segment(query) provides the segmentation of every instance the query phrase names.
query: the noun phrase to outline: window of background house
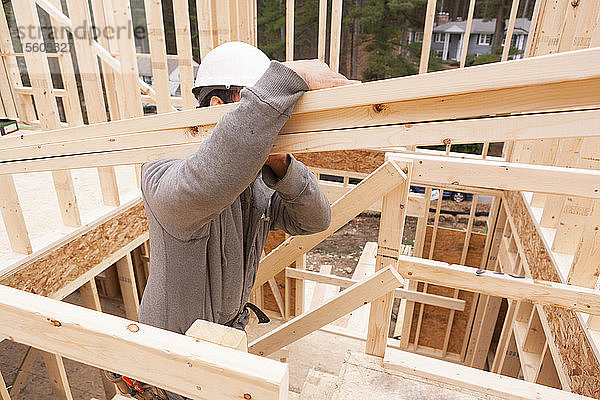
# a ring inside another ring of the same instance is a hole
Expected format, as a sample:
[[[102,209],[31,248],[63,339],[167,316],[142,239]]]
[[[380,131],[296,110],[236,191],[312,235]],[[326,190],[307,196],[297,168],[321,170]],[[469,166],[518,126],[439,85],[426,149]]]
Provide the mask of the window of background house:
[[[441,33],[434,33],[434,41],[439,43],[444,42],[444,35]]]
[[[478,44],[481,45],[490,45],[491,43],[492,35],[490,34],[480,34],[479,37]]]

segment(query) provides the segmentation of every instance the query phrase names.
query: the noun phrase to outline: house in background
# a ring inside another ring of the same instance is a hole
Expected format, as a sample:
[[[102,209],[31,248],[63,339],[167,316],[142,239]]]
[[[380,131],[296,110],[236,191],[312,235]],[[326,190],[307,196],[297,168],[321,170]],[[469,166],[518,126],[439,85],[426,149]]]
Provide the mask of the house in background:
[[[169,78],[169,84],[171,96],[176,97],[181,97],[181,89],[179,67],[178,59],[168,58],[167,63]],[[154,83],[152,71],[152,63],[150,57],[138,57],[138,67],[140,78],[151,87],[154,88]],[[195,78],[199,65],[196,61],[192,60],[192,65]]]
[[[459,61],[465,40],[466,21],[448,21],[438,15],[437,21],[439,24],[434,27],[431,48],[442,60],[452,60]],[[495,27],[496,19],[485,21],[482,19],[473,19],[470,37],[468,43],[468,54],[472,54],[479,55],[492,53],[492,43]],[[522,51],[525,49],[531,20],[524,18],[517,18],[515,22],[515,26],[512,39],[512,47]],[[412,31],[409,35],[409,43],[414,42],[422,42],[423,38],[423,32]],[[522,54],[508,56],[512,59],[522,58]],[[508,19],[505,24],[508,25]]]

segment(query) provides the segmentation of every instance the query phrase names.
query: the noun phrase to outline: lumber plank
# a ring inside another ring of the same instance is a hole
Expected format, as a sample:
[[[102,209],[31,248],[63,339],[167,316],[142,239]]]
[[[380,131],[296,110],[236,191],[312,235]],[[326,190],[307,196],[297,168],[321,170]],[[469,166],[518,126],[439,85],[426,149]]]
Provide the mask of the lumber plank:
[[[215,42],[216,40],[215,35],[217,34],[213,30],[213,23],[210,21],[213,19],[211,3],[211,0],[196,0],[197,17],[198,25],[200,49],[202,59],[216,46]]]
[[[474,13],[475,5],[476,0],[470,0],[467,18],[467,22],[464,34],[461,42],[461,46],[460,68],[464,68],[466,63],[466,56],[467,56],[470,37],[472,26],[472,22]]]
[[[290,61],[294,60],[294,16],[295,0],[286,0],[285,7],[285,55],[286,61]]]
[[[85,131],[68,129],[0,138],[3,148],[0,153],[0,173],[19,172],[31,172],[65,168],[73,166],[89,167],[105,165],[121,165],[151,161],[163,156],[185,157],[195,151],[210,130],[203,130],[195,137],[191,137],[187,128],[169,128],[168,124],[181,124],[172,119],[178,115],[164,114],[137,120],[139,132],[126,132],[135,128],[126,126],[133,121],[122,121],[96,125]],[[596,128],[600,122],[600,110],[589,110],[488,118],[407,124],[287,134],[280,134],[274,143],[273,153],[300,152],[351,149],[377,149],[417,145],[434,145],[449,141],[453,143],[475,143],[484,139],[494,141],[516,140],[526,138],[550,138],[600,135]],[[153,127],[159,131],[143,131],[151,123],[156,123]],[[87,132],[91,135],[74,140],[72,135],[80,135]],[[59,155],[64,157],[47,159]],[[485,139],[480,132],[486,132]],[[176,113],[184,116],[185,112]]]
[[[117,271],[118,273],[119,281],[127,318],[134,321],[138,321],[139,305],[139,300],[131,255],[128,251],[127,254],[116,262]]]
[[[393,370],[444,384],[456,385],[486,395],[498,396],[503,399],[512,400],[529,400],[548,399],[559,400],[576,399],[581,400],[590,398],[541,385],[460,365],[395,349],[388,349],[384,359],[384,367]]]
[[[248,352],[248,344],[246,332],[234,328],[198,319],[192,325],[186,332],[185,335],[203,341],[234,349],[239,351]]]
[[[72,126],[80,126],[84,124],[83,116],[81,106],[73,63],[69,53],[59,55],[58,60],[60,67],[63,84],[65,91],[65,97],[63,100],[67,122]],[[69,44],[66,36],[59,34],[55,34],[54,39],[55,43],[63,49],[70,45]],[[53,5],[58,8],[62,8],[60,0],[50,0]],[[92,67],[80,64],[80,69]]]
[[[567,194],[590,198],[600,198],[600,172],[594,170],[545,166],[525,164],[500,162],[462,158],[391,153],[391,159],[396,160],[414,160],[414,180],[426,184],[434,185],[440,183],[454,185],[470,186],[508,190],[518,190],[545,193]],[[476,174],[470,173],[477,170]]]
[[[191,30],[189,15],[189,4],[187,0],[173,0],[173,16],[174,20],[179,67],[180,90],[183,101],[183,109],[191,109],[195,108],[197,101],[192,93],[193,83],[195,79],[192,64],[192,47],[190,38]]]
[[[323,62],[325,62],[326,52],[326,44],[327,24],[328,2],[327,0],[319,0],[318,28],[318,59]]]
[[[354,272],[351,278],[361,282],[366,279],[375,272],[375,265],[377,249],[377,242],[366,242],[364,246],[360,257],[358,261]],[[358,308],[348,315],[345,325],[339,325],[342,327],[346,327],[349,329],[364,335],[366,339],[368,325],[368,321],[370,310],[370,304]]]
[[[40,351],[30,346],[20,366],[17,374],[13,381],[12,386],[10,390],[10,394],[16,398],[24,386],[26,382],[28,376],[31,370]]]
[[[0,375],[0,399],[3,400],[11,400],[11,398],[7,389],[6,384],[3,378],[1,372]]]
[[[420,281],[472,291],[489,295],[538,304],[545,304],[594,315],[600,315],[600,293],[592,289],[559,283],[520,277],[514,277],[507,274],[498,274],[488,271],[477,274],[477,269],[470,267],[463,266],[405,256],[398,256],[398,270],[403,277]]]
[[[505,39],[505,43],[503,48],[501,57],[501,61],[504,62],[508,60],[509,52],[512,45],[512,40],[517,13],[519,9],[519,0],[513,0],[512,2],[508,25],[506,29]]]
[[[412,161],[399,160],[398,165],[406,175],[406,180],[383,196],[383,203],[380,221],[375,269],[377,271],[383,268],[387,264],[395,261],[400,253],[403,238],[404,226],[408,205],[408,199],[413,171],[413,165]],[[372,302],[369,315],[366,349],[366,354],[383,357],[386,348],[394,297],[393,292],[389,292]]]
[[[407,299],[425,304],[452,309],[459,311],[463,311],[465,307],[465,302],[464,300],[445,297],[432,294],[412,291],[405,289],[399,288],[394,290],[394,297]],[[288,267],[286,270],[286,275],[291,278],[312,281],[325,284],[338,286],[345,289],[365,279],[359,280],[347,278],[305,270],[300,270]]]
[[[299,257],[310,250],[369,206],[375,198],[382,196],[405,179],[404,173],[392,162],[386,162],[358,185],[343,196],[332,205],[332,215],[330,227],[326,230],[316,234],[301,236],[292,236],[261,260],[259,266],[254,287],[261,286],[277,273],[283,270]]]
[[[12,251],[17,253],[28,254],[32,254],[32,247],[27,228],[13,178],[11,175],[0,175],[0,186],[2,189],[0,192],[0,211],[7,233],[8,238]]]
[[[356,284],[340,293],[337,297],[311,311],[298,316],[276,329],[252,342],[249,346],[249,352],[266,356],[347,314],[355,309],[396,288],[402,284],[402,280],[396,272],[390,267],[381,270],[367,280]]]
[[[163,10],[161,0],[146,0],[144,2],[146,19],[148,31],[148,39],[150,50],[152,71],[153,83],[153,87],[156,92],[156,100],[157,112],[162,113],[172,111],[168,71],[164,27],[162,11]]]
[[[388,105],[394,103],[412,102],[422,99],[443,98],[446,103],[459,95],[474,94],[480,95],[485,92],[506,89],[515,89],[509,93],[513,96],[519,92],[519,88],[535,87],[540,94],[534,97],[538,100],[548,95],[543,89],[554,88],[559,89],[560,83],[573,82],[585,89],[584,82],[600,77],[600,72],[592,66],[600,63],[600,48],[579,51],[454,70],[391,79],[307,92],[298,102],[294,111],[295,116],[322,111],[331,111],[342,108],[368,107],[372,118],[381,117],[370,108],[374,105]],[[87,132],[96,131],[96,135],[105,136],[149,130],[185,128],[196,125],[207,126],[214,125],[223,114],[233,107],[233,104],[199,110],[190,110],[179,113],[172,113],[170,118],[148,117],[143,124],[151,128],[143,128],[139,121],[118,122],[111,125],[112,133],[91,128]],[[355,121],[349,115],[340,122],[348,122],[353,127],[364,125]],[[64,129],[65,137],[92,137],[85,133],[78,131],[76,135],[68,134]],[[284,131],[286,133],[295,131],[290,129],[295,119],[293,116]],[[574,69],[564,70],[563,64],[575,64]],[[395,122],[416,122],[428,119],[422,118]],[[301,132],[318,130],[314,128],[295,130]],[[443,119],[437,112],[430,119]],[[511,104],[505,104],[505,112],[510,112]],[[490,75],[502,77],[498,80],[489,79]],[[562,103],[568,107],[574,107],[574,103]],[[321,129],[333,129],[337,127],[329,125]],[[519,100],[514,98],[512,104],[518,104]],[[457,118],[461,116],[453,114],[451,118]],[[383,115],[390,114],[388,109]],[[540,74],[541,70],[549,72]],[[582,97],[583,91],[577,94]]]
[[[43,350],[42,355],[52,389],[56,397],[61,400],[73,400],[73,398],[66,373],[63,361],[61,355],[45,352]]]
[[[423,36],[422,49],[420,57],[419,74],[423,74],[427,73],[428,69],[431,45],[435,15],[436,10],[437,0],[428,0],[427,5],[425,17],[424,31]]]
[[[131,22],[131,14],[130,3],[117,0],[104,0],[112,4],[114,24],[119,27],[127,27],[127,32],[121,35],[116,41],[116,46],[119,56],[119,60],[120,64],[116,69],[120,74],[122,84],[121,90],[128,95],[122,97],[120,102],[121,112],[121,118],[131,119],[129,118],[142,117],[143,113],[139,83],[139,75],[137,59],[134,41],[127,39],[133,37],[133,28]]]
[[[339,72],[340,57],[340,53],[342,37],[342,16],[343,0],[332,0],[331,25],[330,41],[329,66],[335,72]]]
[[[246,394],[258,399],[283,399],[288,389],[288,370],[286,365],[274,361],[149,326],[132,321],[24,292],[0,285],[0,311],[3,317],[0,323],[0,334],[20,343],[36,346],[45,351],[54,352],[70,359],[125,375],[192,398],[228,399],[241,398]]]

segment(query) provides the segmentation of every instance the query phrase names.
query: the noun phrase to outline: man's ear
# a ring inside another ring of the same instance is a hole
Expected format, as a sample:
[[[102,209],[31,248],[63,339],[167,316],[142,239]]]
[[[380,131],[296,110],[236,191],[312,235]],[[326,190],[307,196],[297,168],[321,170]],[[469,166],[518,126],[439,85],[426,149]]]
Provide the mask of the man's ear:
[[[210,102],[210,106],[213,106],[225,104],[225,103],[220,97],[216,96],[212,96]]]

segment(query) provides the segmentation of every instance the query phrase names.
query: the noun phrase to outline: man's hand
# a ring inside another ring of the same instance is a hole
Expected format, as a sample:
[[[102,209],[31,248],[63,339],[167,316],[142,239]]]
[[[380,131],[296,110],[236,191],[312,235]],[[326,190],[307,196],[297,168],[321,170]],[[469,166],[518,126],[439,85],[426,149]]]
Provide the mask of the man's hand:
[[[350,80],[340,74],[333,71],[324,63],[315,59],[313,60],[304,60],[283,62],[283,64],[287,67],[291,69],[303,78],[309,86],[310,90],[314,90],[334,87],[360,83],[360,81]]]
[[[278,179],[282,179],[285,175],[287,173],[287,169],[290,163],[290,159],[288,154],[274,154],[270,155],[265,163],[265,165],[270,167],[276,175]]]

